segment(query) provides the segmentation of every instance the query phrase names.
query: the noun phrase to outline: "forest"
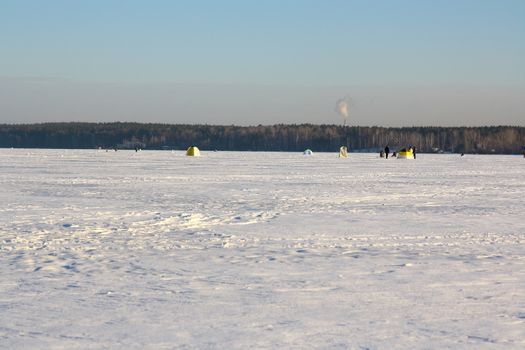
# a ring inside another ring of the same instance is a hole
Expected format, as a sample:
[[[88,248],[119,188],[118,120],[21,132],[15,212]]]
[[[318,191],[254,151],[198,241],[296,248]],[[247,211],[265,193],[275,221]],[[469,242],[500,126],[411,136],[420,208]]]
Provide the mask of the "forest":
[[[512,126],[458,127],[403,127],[399,128],[304,124],[287,124],[246,126],[142,123],[117,122],[110,123],[91,123],[69,122],[63,123],[19,124],[0,124],[0,148],[42,148],[87,149],[100,148],[174,150],[185,149],[193,144],[203,150],[244,151],[302,151],[308,148],[318,152],[334,152],[344,145],[352,152],[377,152],[388,144],[391,150],[412,145],[418,148],[418,152],[477,153],[517,154],[522,152],[525,145],[525,127]]]

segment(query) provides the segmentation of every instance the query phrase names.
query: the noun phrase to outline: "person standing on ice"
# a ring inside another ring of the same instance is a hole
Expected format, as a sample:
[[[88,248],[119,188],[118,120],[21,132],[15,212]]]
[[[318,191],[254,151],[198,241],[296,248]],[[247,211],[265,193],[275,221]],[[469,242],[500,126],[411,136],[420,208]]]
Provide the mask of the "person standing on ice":
[[[386,145],[384,150],[385,152],[386,159],[388,159],[390,149],[389,151],[389,149],[388,145]]]
[[[413,155],[414,159],[416,159],[416,147],[414,146],[412,147]]]

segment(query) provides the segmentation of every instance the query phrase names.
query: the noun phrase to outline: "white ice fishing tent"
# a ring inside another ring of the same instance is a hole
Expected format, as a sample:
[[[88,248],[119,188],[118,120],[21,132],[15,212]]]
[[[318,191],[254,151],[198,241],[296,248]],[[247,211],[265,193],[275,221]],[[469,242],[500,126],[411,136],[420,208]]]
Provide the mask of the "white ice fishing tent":
[[[341,146],[339,152],[339,157],[342,158],[346,158],[347,156],[347,147],[345,146]]]
[[[313,153],[310,149],[306,149],[303,153],[305,155],[313,155]]]

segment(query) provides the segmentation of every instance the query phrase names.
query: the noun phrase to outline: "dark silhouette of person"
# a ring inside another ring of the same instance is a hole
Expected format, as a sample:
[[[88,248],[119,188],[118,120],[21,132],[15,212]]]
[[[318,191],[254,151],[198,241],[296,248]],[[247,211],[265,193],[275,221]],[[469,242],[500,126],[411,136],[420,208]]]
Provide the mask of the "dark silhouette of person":
[[[414,145],[412,148],[413,152],[413,156],[415,160],[416,158],[416,148]]]
[[[384,150],[385,152],[386,159],[388,159],[390,149],[389,149],[388,145],[386,145]]]

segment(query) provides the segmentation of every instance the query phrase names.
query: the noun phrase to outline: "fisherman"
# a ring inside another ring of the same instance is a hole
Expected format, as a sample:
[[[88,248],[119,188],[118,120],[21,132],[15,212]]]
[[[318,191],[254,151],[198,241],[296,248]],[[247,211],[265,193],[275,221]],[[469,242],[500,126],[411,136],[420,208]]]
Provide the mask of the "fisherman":
[[[416,159],[416,147],[414,146],[412,147],[413,155],[414,159]]]
[[[384,150],[386,158],[387,160],[388,158],[390,149],[389,149],[388,145],[386,145]]]

